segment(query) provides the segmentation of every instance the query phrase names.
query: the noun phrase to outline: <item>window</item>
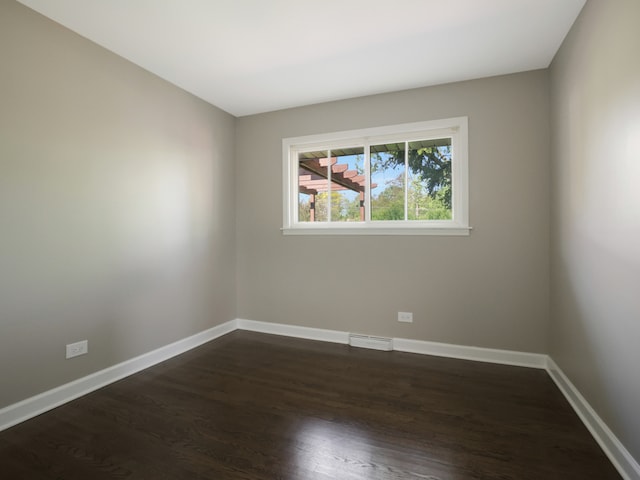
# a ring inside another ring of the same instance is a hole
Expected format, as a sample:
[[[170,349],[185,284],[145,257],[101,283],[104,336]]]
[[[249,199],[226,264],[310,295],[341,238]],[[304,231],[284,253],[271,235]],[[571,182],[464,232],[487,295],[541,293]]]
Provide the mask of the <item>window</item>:
[[[401,234],[468,235],[468,172],[467,117],[458,118],[284,139],[283,143],[284,199],[284,234]]]

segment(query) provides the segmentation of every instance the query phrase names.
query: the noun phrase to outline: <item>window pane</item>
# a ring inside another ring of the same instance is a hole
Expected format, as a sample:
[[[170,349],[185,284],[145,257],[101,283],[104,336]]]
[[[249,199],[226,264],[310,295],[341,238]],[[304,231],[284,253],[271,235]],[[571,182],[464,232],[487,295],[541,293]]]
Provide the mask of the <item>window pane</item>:
[[[351,222],[364,221],[364,198],[365,186],[364,163],[364,147],[351,147],[331,150],[331,222]]]
[[[405,143],[394,143],[392,144],[374,145],[370,147],[371,163],[371,220],[405,220],[405,214],[404,202],[405,180]]]
[[[408,220],[448,220],[452,218],[451,201],[451,138],[409,142],[409,150],[408,193],[407,197],[408,207]]]
[[[303,222],[323,222],[327,221],[328,200],[327,195],[328,186],[327,151],[299,152],[298,159],[298,221]]]

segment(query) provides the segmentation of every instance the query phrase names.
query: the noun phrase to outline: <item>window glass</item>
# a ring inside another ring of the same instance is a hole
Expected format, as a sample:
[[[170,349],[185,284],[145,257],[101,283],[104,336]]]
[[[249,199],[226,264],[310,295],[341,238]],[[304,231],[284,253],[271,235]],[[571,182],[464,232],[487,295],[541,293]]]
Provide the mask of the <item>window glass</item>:
[[[451,138],[408,142],[408,156],[407,207],[408,220],[448,220],[452,219],[451,200],[452,191],[451,178]]]
[[[328,218],[328,201],[326,193],[328,189],[327,166],[328,151],[312,151],[299,154],[298,173],[298,219],[302,222],[326,222]]]
[[[405,142],[376,145],[372,145],[370,150],[371,160],[371,199],[372,207],[371,220],[405,220]]]
[[[331,151],[333,163],[331,169],[331,222],[357,222],[365,220],[365,211],[364,207],[365,191],[364,158],[364,147],[354,147],[356,148],[336,149]]]

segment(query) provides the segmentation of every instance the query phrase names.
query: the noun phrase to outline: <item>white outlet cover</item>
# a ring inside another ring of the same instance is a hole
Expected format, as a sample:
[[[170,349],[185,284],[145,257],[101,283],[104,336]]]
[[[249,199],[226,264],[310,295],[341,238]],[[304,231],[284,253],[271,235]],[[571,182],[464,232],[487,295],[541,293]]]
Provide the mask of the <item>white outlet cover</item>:
[[[398,321],[401,322],[412,323],[413,321],[413,313],[411,312],[398,312]]]
[[[87,339],[82,341],[66,345],[66,357],[67,359],[71,358],[88,353],[88,343]]]

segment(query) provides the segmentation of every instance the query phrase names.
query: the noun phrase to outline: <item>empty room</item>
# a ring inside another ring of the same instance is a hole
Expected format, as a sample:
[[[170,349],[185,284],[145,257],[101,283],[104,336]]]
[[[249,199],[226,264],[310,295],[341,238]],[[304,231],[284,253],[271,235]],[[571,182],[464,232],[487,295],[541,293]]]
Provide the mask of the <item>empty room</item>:
[[[636,0],[56,0],[0,0],[0,472],[9,479],[448,480],[494,479],[531,480],[640,479],[640,60],[640,3]]]

